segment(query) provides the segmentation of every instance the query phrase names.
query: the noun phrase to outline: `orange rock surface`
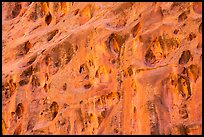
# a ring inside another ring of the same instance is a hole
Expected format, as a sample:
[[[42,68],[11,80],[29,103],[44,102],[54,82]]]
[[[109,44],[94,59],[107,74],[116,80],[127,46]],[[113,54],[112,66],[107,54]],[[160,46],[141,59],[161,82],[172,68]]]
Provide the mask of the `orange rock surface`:
[[[2,134],[9,134],[202,134],[202,18],[202,4],[194,2],[106,2],[21,2],[2,2],[2,113]]]

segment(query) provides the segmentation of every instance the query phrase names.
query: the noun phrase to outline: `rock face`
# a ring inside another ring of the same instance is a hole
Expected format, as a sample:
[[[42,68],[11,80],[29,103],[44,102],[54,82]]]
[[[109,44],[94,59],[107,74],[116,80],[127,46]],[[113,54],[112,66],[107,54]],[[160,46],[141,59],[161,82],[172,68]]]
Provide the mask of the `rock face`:
[[[202,134],[202,25],[202,3],[170,2],[150,3],[111,2],[105,3],[95,2],[91,3],[59,2],[2,2],[2,61],[3,65],[2,80],[2,134]]]

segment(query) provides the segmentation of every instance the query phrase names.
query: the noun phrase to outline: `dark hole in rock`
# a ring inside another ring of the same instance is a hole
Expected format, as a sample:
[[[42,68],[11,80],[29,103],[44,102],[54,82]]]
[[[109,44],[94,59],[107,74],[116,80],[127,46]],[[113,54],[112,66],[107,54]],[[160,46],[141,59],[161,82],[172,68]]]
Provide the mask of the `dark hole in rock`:
[[[85,84],[84,87],[86,89],[88,89],[92,86],[91,83],[87,83],[89,84]]]
[[[181,22],[187,19],[188,18],[186,14],[186,12],[184,12],[178,16],[178,22]]]
[[[37,87],[40,86],[40,82],[38,77],[35,75],[33,75],[32,80],[31,82],[33,87]]]
[[[25,70],[21,73],[20,77],[30,77],[33,73],[33,67],[31,66]]]
[[[64,83],[63,88],[64,92],[67,88],[67,83]]]
[[[188,37],[189,41],[191,41],[196,38],[196,34],[192,32],[189,34],[189,39]]]
[[[187,64],[190,59],[192,56],[190,50],[186,50],[185,52],[184,50],[179,60],[179,64],[183,64],[181,65],[186,64]]]
[[[28,52],[32,46],[30,42],[28,40],[25,44],[25,53],[29,53]]]
[[[83,100],[81,100],[80,103],[81,105],[83,102]]]
[[[22,86],[27,85],[29,83],[29,79],[24,79],[20,81],[19,80],[19,85]]]
[[[26,63],[29,65],[33,63],[36,59],[37,58],[37,54],[33,56],[32,56],[28,62]]]
[[[22,103],[19,103],[17,106],[16,111],[16,115],[18,118],[22,117],[22,115],[24,111],[24,107]]]
[[[202,22],[199,26],[199,32],[201,35],[202,31]]]
[[[51,41],[55,35],[59,32],[59,30],[55,30],[51,32],[50,32],[47,39],[49,41]]]
[[[79,73],[83,73],[81,72],[85,71],[85,64],[83,64],[80,66]]]
[[[175,30],[174,31],[173,33],[175,34],[178,34],[179,30],[177,29]]]
[[[12,18],[14,18],[18,16],[20,12],[22,7],[20,3],[19,2],[15,2],[15,6],[13,10],[12,11]]]
[[[128,72],[129,76],[132,76],[133,75],[133,71],[132,66],[129,66],[128,68]]]
[[[54,103],[53,101],[50,107],[50,108],[52,115],[52,119],[50,120],[52,120],[56,117],[58,113],[59,107],[58,103],[54,101]]]
[[[52,16],[49,12],[48,14],[45,18],[45,21],[48,26],[51,22],[52,20]]]
[[[148,49],[145,55],[145,59],[146,63],[150,64],[154,64],[156,61],[156,57],[153,53],[151,49]]]
[[[74,12],[75,17],[79,12],[79,9],[76,9]]]
[[[141,28],[141,23],[140,22],[134,26],[132,30],[133,37],[136,37],[138,33]]]
[[[86,75],[85,78],[87,81],[89,79],[89,75]]]
[[[37,19],[37,15],[36,11],[33,11],[30,15],[30,21],[31,19],[34,23]]]

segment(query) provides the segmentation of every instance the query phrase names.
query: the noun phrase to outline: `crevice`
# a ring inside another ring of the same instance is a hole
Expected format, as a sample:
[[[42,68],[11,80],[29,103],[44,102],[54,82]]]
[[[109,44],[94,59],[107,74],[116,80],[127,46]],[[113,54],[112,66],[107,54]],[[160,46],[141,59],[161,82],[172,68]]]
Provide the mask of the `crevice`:
[[[59,30],[55,30],[51,32],[48,34],[48,36],[47,41],[51,41],[55,35],[59,32]]]
[[[52,14],[51,16],[50,11],[46,17],[45,16],[45,21],[47,25],[51,25],[50,24],[52,20]]]

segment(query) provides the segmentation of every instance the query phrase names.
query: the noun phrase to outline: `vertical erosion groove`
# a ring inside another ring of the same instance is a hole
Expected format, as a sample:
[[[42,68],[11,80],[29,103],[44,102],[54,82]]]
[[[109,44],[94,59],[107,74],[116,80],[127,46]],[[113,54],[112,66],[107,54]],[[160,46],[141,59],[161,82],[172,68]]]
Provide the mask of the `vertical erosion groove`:
[[[160,134],[159,131],[159,126],[158,115],[157,114],[155,105],[152,101],[148,101],[147,104],[149,115],[150,125],[150,129],[151,135],[159,135]]]
[[[15,130],[13,134],[14,135],[20,135],[22,131],[22,124],[20,124]]]
[[[29,131],[33,129],[36,123],[36,118],[32,117],[31,117],[28,122],[27,127],[27,131]]]

